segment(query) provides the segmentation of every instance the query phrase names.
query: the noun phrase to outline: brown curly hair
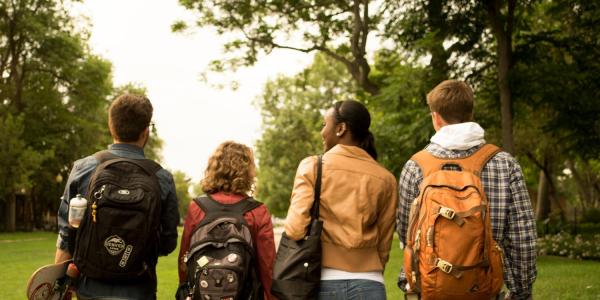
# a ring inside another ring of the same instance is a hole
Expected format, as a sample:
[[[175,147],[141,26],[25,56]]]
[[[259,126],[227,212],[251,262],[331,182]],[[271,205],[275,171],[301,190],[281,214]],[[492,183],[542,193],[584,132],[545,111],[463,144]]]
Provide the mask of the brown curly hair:
[[[252,149],[244,145],[230,141],[226,141],[219,145],[209,159],[204,178],[201,183],[202,189],[205,193],[212,194],[220,191],[225,192],[239,194],[246,194],[252,190],[255,176],[255,168]]]

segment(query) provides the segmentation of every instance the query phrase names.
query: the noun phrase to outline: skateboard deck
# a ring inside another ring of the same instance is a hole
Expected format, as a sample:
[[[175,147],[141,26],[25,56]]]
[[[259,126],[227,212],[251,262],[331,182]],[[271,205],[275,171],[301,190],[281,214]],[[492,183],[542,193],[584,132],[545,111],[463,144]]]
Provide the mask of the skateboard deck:
[[[44,266],[36,270],[31,276],[28,282],[26,291],[28,300],[62,300],[70,284],[70,278],[66,274],[67,269],[72,260],[68,260],[63,262]]]

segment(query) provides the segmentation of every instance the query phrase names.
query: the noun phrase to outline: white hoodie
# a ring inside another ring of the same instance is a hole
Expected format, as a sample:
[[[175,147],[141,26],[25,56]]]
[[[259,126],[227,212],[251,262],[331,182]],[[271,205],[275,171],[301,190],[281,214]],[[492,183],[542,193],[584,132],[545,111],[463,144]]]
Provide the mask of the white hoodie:
[[[446,149],[453,150],[466,150],[478,145],[485,143],[484,134],[484,129],[478,124],[474,122],[464,122],[466,123],[461,123],[443,126],[430,140],[433,143],[437,144]]]

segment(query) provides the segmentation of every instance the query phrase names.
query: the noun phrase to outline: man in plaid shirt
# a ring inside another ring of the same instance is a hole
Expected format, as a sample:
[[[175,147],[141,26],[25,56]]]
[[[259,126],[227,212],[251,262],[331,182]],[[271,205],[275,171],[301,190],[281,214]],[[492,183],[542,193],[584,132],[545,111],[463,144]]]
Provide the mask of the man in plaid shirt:
[[[498,152],[484,167],[481,174],[482,183],[489,202],[493,236],[495,240],[504,250],[504,282],[509,291],[505,299],[529,299],[532,295],[532,285],[536,278],[536,228],[531,203],[520,166],[514,157],[506,152]],[[472,154],[485,144],[484,131],[477,123],[473,122],[473,92],[466,83],[454,80],[447,80],[435,87],[427,96],[427,102],[431,111],[433,125],[436,132],[425,149],[436,157],[445,158],[462,158]],[[399,199],[396,223],[402,249],[405,245],[410,205],[419,194],[419,186],[423,179],[422,172],[416,162],[409,160],[402,170],[399,181]],[[404,272],[400,272],[399,285],[405,291],[406,281]]]

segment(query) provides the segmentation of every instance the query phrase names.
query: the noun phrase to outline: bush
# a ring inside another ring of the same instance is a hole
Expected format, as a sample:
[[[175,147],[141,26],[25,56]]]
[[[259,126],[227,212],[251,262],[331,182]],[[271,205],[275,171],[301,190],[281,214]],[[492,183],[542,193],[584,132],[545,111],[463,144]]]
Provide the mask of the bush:
[[[576,235],[574,236],[568,233],[562,232],[554,235],[547,235],[538,239],[537,242],[538,255],[551,255],[564,256],[573,259],[587,259],[600,260],[600,233],[589,237],[585,237],[581,235]]]
[[[587,223],[593,223],[600,224],[600,209],[596,208],[592,208],[587,210],[583,213],[582,222]]]

